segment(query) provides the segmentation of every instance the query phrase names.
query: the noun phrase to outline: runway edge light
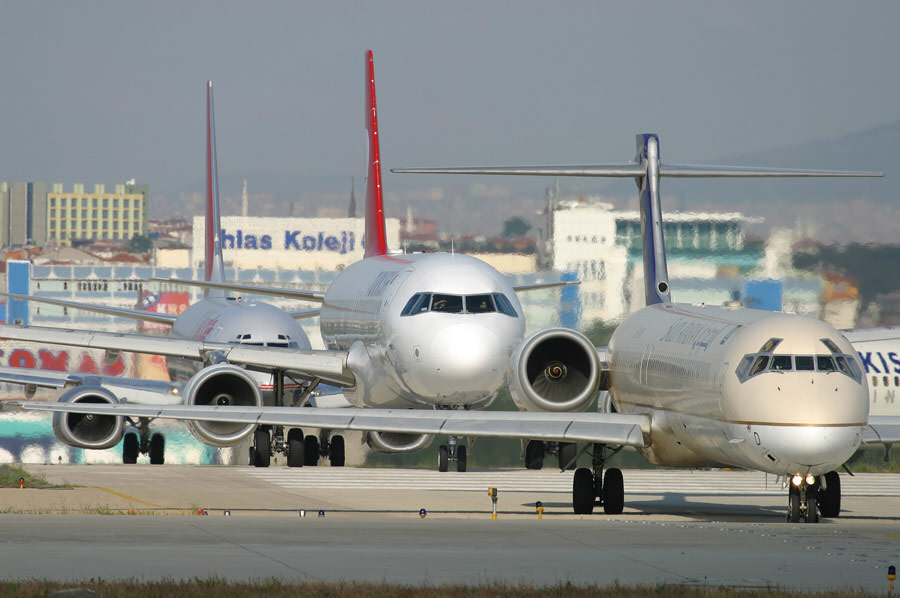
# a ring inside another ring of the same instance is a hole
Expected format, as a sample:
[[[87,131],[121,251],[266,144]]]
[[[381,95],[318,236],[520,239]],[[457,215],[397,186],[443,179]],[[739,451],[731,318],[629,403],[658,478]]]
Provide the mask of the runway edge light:
[[[488,493],[491,498],[492,504],[492,519],[497,519],[497,509],[498,493],[497,488],[492,487],[488,489]]]
[[[888,567],[888,571],[887,578],[889,582],[889,590],[893,590],[893,584],[896,579],[896,566],[892,565]]]

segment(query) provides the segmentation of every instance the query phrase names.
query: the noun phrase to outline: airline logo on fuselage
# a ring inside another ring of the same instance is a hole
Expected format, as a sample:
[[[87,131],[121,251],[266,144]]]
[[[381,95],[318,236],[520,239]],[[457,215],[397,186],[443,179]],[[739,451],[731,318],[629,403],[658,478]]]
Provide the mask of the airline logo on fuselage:
[[[702,348],[706,349],[713,341],[728,325],[712,326],[705,324],[688,320],[681,320],[671,325],[664,335],[659,339],[663,342]]]
[[[900,356],[895,352],[881,353],[883,352],[866,352],[860,351],[859,355],[867,374],[873,373],[878,374],[896,373],[900,374]]]
[[[284,230],[283,238],[279,235],[247,233],[241,229],[237,229],[230,233],[226,228],[221,229],[222,249],[273,250],[274,244],[279,244],[278,249],[290,251],[313,252],[330,252],[345,254],[356,250],[356,235],[354,231],[341,231],[335,234],[330,234],[320,231]],[[366,247],[363,240],[361,247]]]

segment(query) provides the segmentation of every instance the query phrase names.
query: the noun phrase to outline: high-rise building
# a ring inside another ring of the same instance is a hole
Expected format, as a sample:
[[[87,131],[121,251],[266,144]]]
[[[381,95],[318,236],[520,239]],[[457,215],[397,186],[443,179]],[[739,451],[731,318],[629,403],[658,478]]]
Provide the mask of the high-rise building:
[[[7,246],[43,243],[46,239],[46,215],[47,187],[46,183],[19,182],[5,183],[0,183],[0,246]]]
[[[149,186],[130,183],[115,185],[113,193],[107,192],[105,184],[96,184],[92,192],[86,192],[84,184],[75,184],[71,192],[64,191],[62,184],[56,183],[47,195],[47,241],[54,242],[73,240],[96,240],[101,239],[120,240],[129,239],[137,235],[146,235],[148,228],[147,200],[149,193]]]

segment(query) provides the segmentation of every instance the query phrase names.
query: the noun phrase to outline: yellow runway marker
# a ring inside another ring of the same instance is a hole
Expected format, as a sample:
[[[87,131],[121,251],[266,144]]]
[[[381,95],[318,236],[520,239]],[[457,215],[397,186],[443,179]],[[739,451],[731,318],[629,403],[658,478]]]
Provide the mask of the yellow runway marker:
[[[164,509],[165,507],[150,502],[135,498],[125,494],[103,487],[97,487],[98,489],[103,491],[117,496],[132,501],[144,504],[156,508]]]
[[[900,535],[894,535],[886,534],[886,537],[896,540],[900,541]]]

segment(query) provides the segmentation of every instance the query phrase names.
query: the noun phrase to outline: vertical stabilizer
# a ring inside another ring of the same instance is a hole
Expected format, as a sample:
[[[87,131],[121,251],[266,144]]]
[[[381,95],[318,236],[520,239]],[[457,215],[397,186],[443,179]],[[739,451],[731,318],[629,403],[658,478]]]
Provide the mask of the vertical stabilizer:
[[[214,115],[213,86],[211,81],[207,81],[207,128],[206,151],[206,205],[205,234],[204,277],[206,281],[224,282],[224,264],[222,256],[221,233],[219,206]],[[224,296],[224,291],[213,289],[205,289],[205,297]]]
[[[634,177],[640,192],[640,212],[643,246],[643,268],[646,305],[671,302],[662,221],[662,215],[659,194],[659,146],[658,137],[654,134],[637,134],[636,139],[637,152],[634,161],[641,165],[645,175]]]
[[[365,257],[383,255],[387,254],[387,248],[383,204],[380,161],[376,104],[373,58],[373,54],[370,49],[366,54],[366,126],[369,142],[367,183],[365,213]]]

